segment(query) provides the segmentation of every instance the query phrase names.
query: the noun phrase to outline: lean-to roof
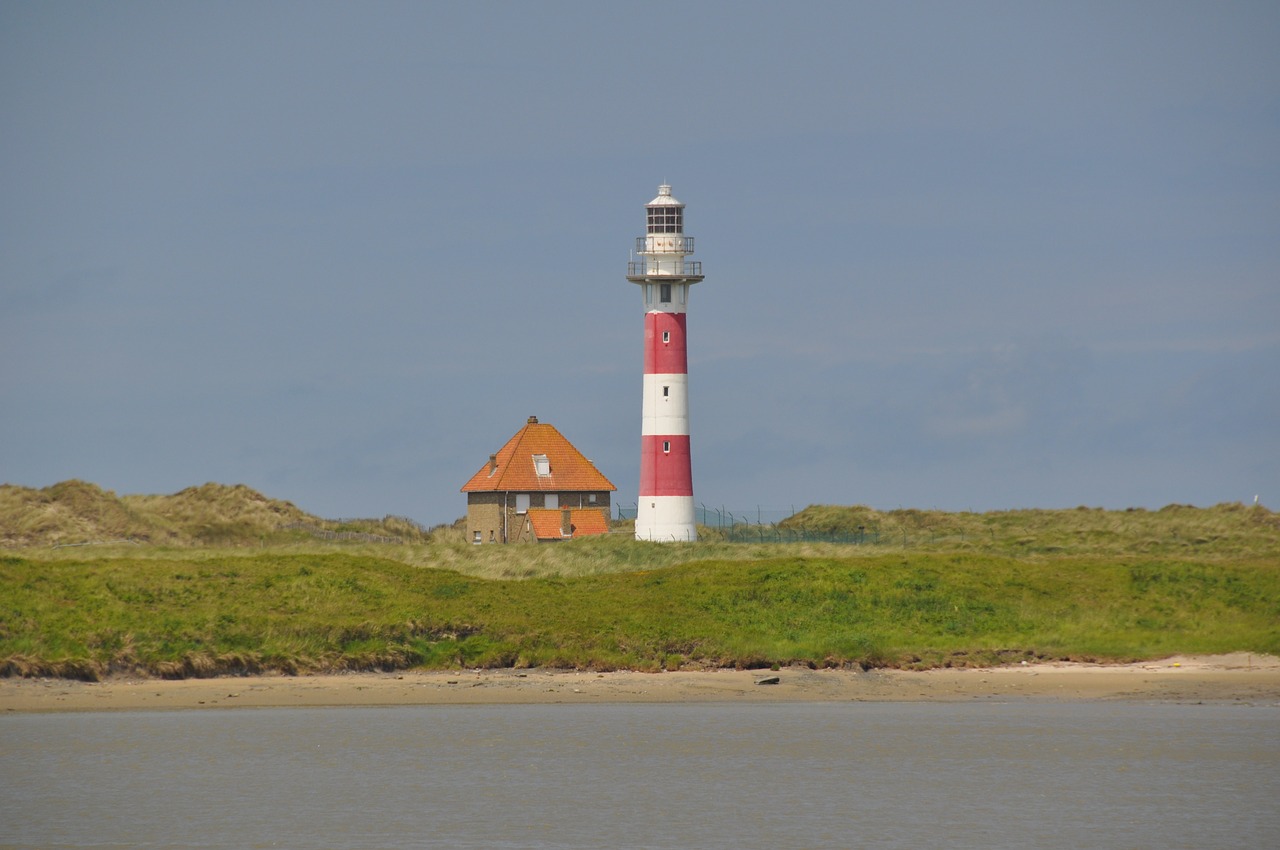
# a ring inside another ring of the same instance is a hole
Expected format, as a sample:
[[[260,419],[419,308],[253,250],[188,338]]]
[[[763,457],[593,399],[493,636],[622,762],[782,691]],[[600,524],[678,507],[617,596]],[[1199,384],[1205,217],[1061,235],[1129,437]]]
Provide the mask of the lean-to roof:
[[[573,538],[609,533],[609,525],[604,511],[599,508],[575,508],[569,510]],[[563,539],[563,511],[556,509],[544,509],[530,508],[527,513],[535,538],[542,540]]]

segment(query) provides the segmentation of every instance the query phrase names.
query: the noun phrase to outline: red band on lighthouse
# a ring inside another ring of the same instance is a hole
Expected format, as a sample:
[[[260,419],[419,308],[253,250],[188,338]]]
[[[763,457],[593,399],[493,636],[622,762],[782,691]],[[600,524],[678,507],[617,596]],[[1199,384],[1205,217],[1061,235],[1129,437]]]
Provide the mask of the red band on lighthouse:
[[[690,441],[688,435],[644,435],[642,439],[642,450],[639,493],[642,498],[652,496],[692,496]]]
[[[645,337],[644,370],[645,374],[661,374],[666,373],[683,374],[687,373],[686,327],[686,313],[649,312],[645,318]]]

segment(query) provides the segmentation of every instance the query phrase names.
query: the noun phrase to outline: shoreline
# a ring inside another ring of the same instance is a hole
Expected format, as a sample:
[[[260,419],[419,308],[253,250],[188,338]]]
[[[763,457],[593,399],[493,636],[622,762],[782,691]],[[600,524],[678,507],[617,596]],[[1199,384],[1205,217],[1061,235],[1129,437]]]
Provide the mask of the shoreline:
[[[790,667],[779,670],[719,670],[646,673],[622,671],[604,673],[537,669],[525,670],[411,671],[288,676],[274,675],[174,680],[119,677],[93,683],[59,679],[0,679],[0,714],[64,712],[304,707],[646,703],[897,701],[940,702],[983,700],[1114,700],[1138,702],[1224,702],[1280,706],[1280,657],[1242,653],[1208,656],[1176,656],[1159,660],[1114,665],[1059,662],[980,668],[941,668],[924,671],[884,669],[861,672]]]

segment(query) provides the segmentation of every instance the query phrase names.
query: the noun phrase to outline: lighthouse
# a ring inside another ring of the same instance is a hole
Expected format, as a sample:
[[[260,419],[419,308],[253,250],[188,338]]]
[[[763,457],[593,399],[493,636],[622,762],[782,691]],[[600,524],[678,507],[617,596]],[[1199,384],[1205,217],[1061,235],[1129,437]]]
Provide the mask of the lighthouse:
[[[628,265],[627,279],[640,286],[645,311],[644,358],[640,480],[635,532],[636,539],[658,541],[693,541],[697,539],[692,483],[689,418],[686,319],[690,288],[702,280],[701,263],[685,259],[694,252],[694,239],[683,232],[684,205],[671,195],[671,186],[662,184],[657,197],[646,205],[647,226],[645,235],[636,239],[635,258]]]

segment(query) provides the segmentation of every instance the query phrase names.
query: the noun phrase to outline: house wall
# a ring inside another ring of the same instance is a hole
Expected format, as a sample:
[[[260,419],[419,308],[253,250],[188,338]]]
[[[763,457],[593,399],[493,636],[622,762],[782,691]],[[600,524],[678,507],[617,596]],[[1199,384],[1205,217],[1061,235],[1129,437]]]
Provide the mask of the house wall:
[[[468,504],[466,530],[467,542],[498,543],[502,542],[503,528],[502,516],[503,510],[502,502],[504,493],[481,492],[468,494]]]
[[[506,524],[507,542],[533,542],[534,538],[523,513],[516,513],[516,492],[468,492],[466,535],[467,542],[477,542],[476,532],[480,533],[478,543],[503,543],[503,518],[504,501],[506,505]],[[610,491],[581,492],[558,492],[559,508],[597,507],[603,510],[607,516],[611,516]],[[535,492],[530,494],[530,508],[541,508],[546,506],[546,493]],[[594,495],[595,501],[589,499]]]

